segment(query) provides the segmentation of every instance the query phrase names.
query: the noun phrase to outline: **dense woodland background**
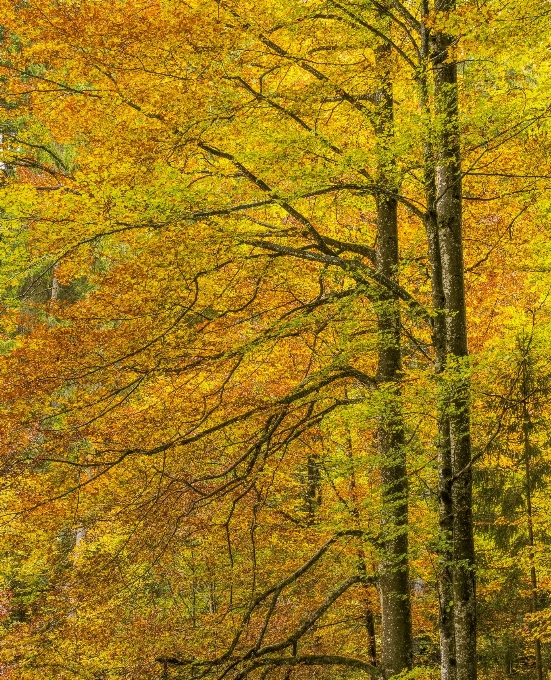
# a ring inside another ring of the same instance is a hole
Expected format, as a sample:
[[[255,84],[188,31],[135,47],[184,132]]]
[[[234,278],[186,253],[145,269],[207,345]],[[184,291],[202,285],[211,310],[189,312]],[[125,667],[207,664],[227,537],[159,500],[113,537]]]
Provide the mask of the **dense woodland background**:
[[[127,679],[283,680],[377,678],[465,680],[550,677],[551,669],[551,5],[534,0],[0,0],[0,677],[12,680]]]

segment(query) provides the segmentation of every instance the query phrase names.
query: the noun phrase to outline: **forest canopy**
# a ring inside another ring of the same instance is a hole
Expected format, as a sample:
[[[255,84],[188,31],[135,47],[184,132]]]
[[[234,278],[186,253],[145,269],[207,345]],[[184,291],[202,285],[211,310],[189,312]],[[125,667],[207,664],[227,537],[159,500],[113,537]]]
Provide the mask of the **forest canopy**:
[[[345,680],[461,680],[551,677],[551,8],[529,0],[0,0],[0,677],[12,680]]]

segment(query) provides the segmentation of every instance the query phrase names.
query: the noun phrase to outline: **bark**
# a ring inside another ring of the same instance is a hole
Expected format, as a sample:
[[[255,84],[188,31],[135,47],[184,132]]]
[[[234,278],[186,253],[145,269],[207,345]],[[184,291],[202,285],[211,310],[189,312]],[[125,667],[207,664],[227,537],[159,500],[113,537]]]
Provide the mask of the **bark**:
[[[437,125],[436,171],[437,195],[437,222],[446,318],[446,352],[447,368],[456,374],[452,384],[448,407],[449,436],[453,479],[451,499],[453,511],[453,585],[455,654],[457,680],[474,680],[477,674],[476,651],[476,616],[475,565],[472,510],[472,484],[469,391],[468,381],[461,374],[460,360],[468,355],[464,281],[462,230],[461,168],[458,117],[457,67],[452,54],[453,38],[442,31],[434,34],[433,55]],[[436,0],[436,12],[448,12],[455,10],[455,0]]]
[[[385,678],[412,667],[412,640],[408,556],[408,490],[404,444],[404,432],[400,401],[399,384],[401,369],[400,326],[399,302],[397,296],[388,291],[382,295],[378,316],[380,343],[378,355],[378,379],[391,387],[378,430],[378,452],[381,468],[383,514],[383,556],[381,561],[379,582],[382,616],[381,627],[381,664]],[[393,132],[393,97],[390,70],[391,48],[386,43],[376,50],[376,62],[381,84],[377,99],[376,126],[380,159],[377,179],[380,185],[395,189],[397,183],[392,175],[393,165],[390,146]],[[396,279],[398,266],[398,229],[397,200],[390,196],[380,194],[377,198],[377,271],[391,279]]]
[[[396,387],[388,398],[385,412],[381,418],[378,434],[378,453],[381,464],[381,473],[384,531],[382,563],[380,567],[380,591],[382,616],[381,651],[381,661],[386,678],[412,666],[412,640],[408,564],[408,493],[402,417],[400,411],[398,382],[401,365],[399,338],[400,321],[397,306],[391,305],[389,300],[384,300],[386,309],[379,314],[379,330],[382,342],[378,359],[378,377],[386,383],[396,383]],[[396,204],[394,200],[382,199],[378,206],[379,234],[378,240],[379,268],[395,266],[396,239],[390,236],[396,229]]]
[[[442,680],[455,680],[455,651],[453,609],[452,547],[453,527],[452,488],[452,470],[449,421],[443,387],[438,380],[446,365],[446,340],[445,299],[442,276],[442,266],[438,231],[436,169],[434,147],[430,128],[432,115],[429,98],[428,71],[430,55],[430,31],[425,22],[429,15],[428,0],[424,0],[422,7],[423,22],[421,26],[421,64],[419,76],[421,109],[426,121],[426,135],[424,147],[424,171],[425,193],[427,210],[425,220],[431,276],[432,303],[436,314],[434,318],[432,335],[435,357],[435,371],[438,392],[437,413],[438,428],[436,446],[438,454],[438,507],[439,515],[438,570],[439,630]]]
[[[438,384],[437,420],[438,426],[436,447],[438,454],[438,505],[439,519],[438,564],[439,627],[442,680],[455,680],[455,655],[453,607],[453,580],[452,573],[453,549],[452,465],[449,421],[446,400],[442,385]],[[431,277],[433,305],[435,310],[444,310],[444,299],[436,211],[429,207],[426,223],[431,269]],[[433,334],[433,342],[435,350],[435,371],[437,382],[445,366],[446,329],[444,314],[437,313],[434,319]],[[436,206],[436,185],[434,171],[427,180],[427,202],[429,206]]]
[[[452,497],[452,475],[449,421],[444,413],[445,406],[439,409],[438,446],[438,492],[439,514],[438,569],[439,627],[441,662],[441,674],[442,680],[455,680],[456,674],[455,639],[454,625],[453,557],[453,520]]]
[[[366,554],[361,544],[358,550],[358,571],[364,580],[365,600],[365,622],[367,638],[368,658],[370,663],[377,666],[377,651],[376,640],[375,617],[371,605],[368,591],[367,564]],[[346,452],[350,465],[349,489],[350,495],[350,509],[357,530],[361,530],[361,520],[357,490],[355,469],[351,437],[349,431],[346,440]]]
[[[321,476],[319,468],[319,463],[318,456],[312,454],[307,457],[307,464],[306,475],[307,477],[305,493],[305,505],[309,523],[314,523],[316,513],[321,503]]]
[[[525,469],[526,507],[526,512],[530,567],[531,595],[531,612],[535,614],[538,610],[538,602],[537,597],[538,589],[534,550],[535,545],[533,525],[532,496],[531,498],[531,444],[530,437],[531,421],[527,403],[529,392],[527,371],[525,361],[523,364],[523,381],[522,385],[523,391],[522,413],[523,417],[523,449]],[[541,650],[541,643],[538,637],[534,644],[534,649],[536,665],[536,676],[537,680],[543,680],[543,668]]]
[[[375,667],[377,664],[376,632],[375,625],[375,619],[373,611],[369,605],[366,608],[366,631],[368,638],[368,659]]]

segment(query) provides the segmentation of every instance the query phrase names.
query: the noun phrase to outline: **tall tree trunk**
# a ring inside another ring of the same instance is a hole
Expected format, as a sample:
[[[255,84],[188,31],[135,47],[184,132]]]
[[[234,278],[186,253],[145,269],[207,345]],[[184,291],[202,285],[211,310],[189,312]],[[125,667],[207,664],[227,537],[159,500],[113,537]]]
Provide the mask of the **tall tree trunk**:
[[[377,654],[376,641],[375,618],[374,613],[370,603],[369,592],[369,587],[367,583],[367,561],[365,552],[361,544],[357,552],[358,559],[358,572],[366,579],[364,583],[365,603],[365,622],[367,638],[368,658],[370,663],[377,666]],[[349,474],[349,487],[350,509],[352,517],[354,518],[355,528],[361,530],[362,526],[356,480],[356,475],[351,436],[349,430],[346,439],[346,452],[350,467]]]
[[[438,568],[439,628],[440,643],[441,671],[442,680],[455,680],[456,675],[455,635],[454,622],[453,554],[453,520],[452,497],[452,471],[449,421],[445,413],[446,406],[440,398],[438,409],[438,493],[439,515]]]
[[[452,574],[453,552],[452,464],[450,434],[450,426],[446,396],[442,385],[437,383],[437,418],[438,426],[436,443],[438,455],[438,500],[439,522],[438,557],[439,632],[440,640],[442,680],[455,680],[455,653],[453,607],[453,578]],[[435,310],[444,310],[444,298],[436,213],[429,207],[426,223],[431,269],[431,277],[433,306]],[[445,366],[446,329],[444,316],[438,312],[434,318],[433,335],[433,342],[435,350],[435,370],[437,381]],[[436,185],[433,171],[431,177],[426,177],[428,206],[436,206]]]
[[[380,590],[382,617],[381,661],[386,678],[412,666],[412,643],[408,555],[408,488],[404,444],[404,435],[398,383],[401,364],[399,341],[399,315],[396,306],[379,314],[379,329],[382,345],[379,351],[378,366],[378,378],[386,383],[395,383],[396,387],[388,394],[378,432],[378,453],[381,464],[382,495],[384,524],[383,557],[380,569]],[[395,224],[396,208],[394,200],[382,199],[378,207],[379,224],[386,226],[386,235],[379,231],[378,248],[378,269],[388,275],[392,270],[387,266],[393,246],[389,233]]]
[[[382,495],[384,524],[383,553],[380,569],[380,592],[382,615],[381,648],[381,664],[386,678],[412,667],[412,639],[408,559],[408,489],[404,443],[404,434],[399,385],[401,366],[400,331],[400,312],[397,298],[388,292],[382,297],[378,317],[380,344],[378,356],[378,378],[387,385],[391,385],[379,426],[378,437],[378,452],[381,463]],[[390,71],[391,47],[385,43],[376,50],[377,69],[380,80],[380,88],[377,96],[376,129],[380,157],[378,175],[380,185],[396,192],[396,181],[393,170],[391,143],[393,135],[393,97]],[[377,198],[377,269],[390,278],[396,278],[398,271],[398,223],[396,198],[380,193]]]
[[[437,122],[436,174],[437,186],[437,221],[446,317],[446,355],[447,369],[455,373],[449,401],[449,435],[452,465],[453,549],[453,586],[455,651],[457,680],[475,680],[477,672],[476,651],[476,602],[472,508],[472,484],[469,391],[468,379],[462,373],[461,358],[468,356],[464,280],[462,229],[462,183],[459,134],[457,67],[452,55],[453,37],[443,32],[436,32],[434,36],[433,57]],[[455,10],[455,0],[436,0],[436,12],[449,12]]]
[[[440,639],[441,673],[442,680],[455,680],[455,652],[453,610],[452,546],[453,528],[452,489],[452,470],[449,421],[443,389],[438,377],[443,372],[446,361],[446,344],[445,299],[442,277],[442,265],[438,232],[436,170],[434,147],[432,139],[432,114],[429,97],[428,69],[430,60],[430,29],[425,25],[429,15],[428,0],[423,0],[421,32],[421,64],[419,76],[421,109],[426,121],[424,152],[424,171],[425,193],[427,210],[425,220],[431,276],[432,302],[435,313],[432,336],[435,355],[435,370],[438,394],[437,410],[438,494],[439,525],[438,558],[439,635]]]
[[[522,366],[523,375],[522,386],[523,393],[522,410],[523,424],[522,422],[523,444],[523,449],[525,469],[526,507],[526,512],[530,567],[531,593],[531,609],[532,613],[536,613],[538,609],[537,594],[538,587],[534,551],[535,544],[533,526],[533,517],[531,491],[531,454],[532,450],[530,438],[531,421],[528,406],[529,391],[526,358]],[[536,664],[536,676],[537,680],[543,680],[543,669],[540,638],[536,638],[534,645],[535,658]]]

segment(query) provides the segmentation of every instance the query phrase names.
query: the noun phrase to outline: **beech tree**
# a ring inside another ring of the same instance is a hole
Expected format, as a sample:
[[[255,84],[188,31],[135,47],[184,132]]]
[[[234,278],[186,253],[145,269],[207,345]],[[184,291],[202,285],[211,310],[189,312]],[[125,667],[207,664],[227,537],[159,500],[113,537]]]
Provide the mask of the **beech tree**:
[[[494,356],[513,318],[536,306],[546,314],[546,246],[549,90],[546,14],[534,3],[484,3],[313,0],[277,2],[146,0],[59,2],[32,0],[22,5],[2,2],[2,217],[10,260],[3,263],[5,353],[2,362],[2,505],[6,516],[4,676],[13,678],[274,677],[435,677],[474,680],[479,656],[492,677],[500,677],[499,663],[485,664],[491,624],[476,631],[475,537],[483,557],[482,612],[489,611],[487,528],[475,535],[473,471],[489,472],[512,408],[492,412],[495,399],[483,383],[501,361]],[[509,631],[522,627],[539,675],[546,669],[546,609],[534,600],[525,620],[507,623]],[[531,499],[529,426],[523,411],[527,498]],[[533,511],[529,500],[531,575],[537,561]],[[544,588],[531,577],[532,595]]]

